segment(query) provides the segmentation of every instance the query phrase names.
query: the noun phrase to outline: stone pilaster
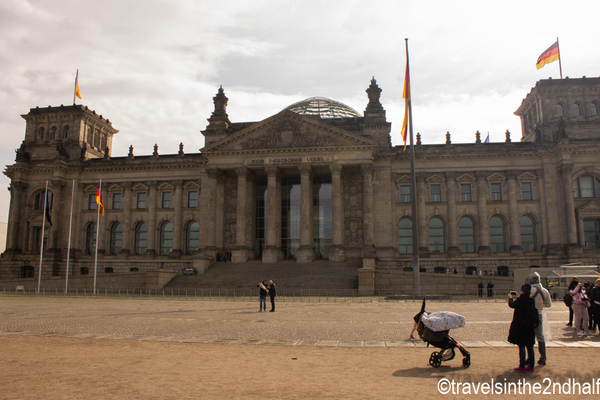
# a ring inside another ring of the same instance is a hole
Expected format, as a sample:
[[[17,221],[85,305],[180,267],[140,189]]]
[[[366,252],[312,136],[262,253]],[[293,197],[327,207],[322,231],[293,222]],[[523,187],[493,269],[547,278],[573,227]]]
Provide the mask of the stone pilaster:
[[[571,165],[563,165],[560,170],[562,177],[563,188],[565,201],[565,210],[567,234],[567,241],[566,250],[569,255],[578,254],[582,254],[583,250],[577,242],[577,227],[575,213],[572,178],[573,166]]]
[[[447,199],[448,230],[449,241],[448,242],[449,246],[447,250],[448,256],[451,257],[460,256],[461,253],[459,245],[459,237],[458,222],[456,219],[456,174],[453,172],[447,172],[446,175]]]
[[[132,186],[133,186],[131,181],[128,181],[123,184],[124,187],[123,200],[122,208],[123,206],[123,214],[122,237],[122,244],[121,253],[125,255],[130,254],[132,247],[131,237],[132,229],[131,223],[132,203]]]
[[[312,169],[310,165],[303,165],[299,165],[299,169],[301,177],[301,211],[300,226],[301,230],[300,235],[300,246],[297,251],[296,257],[296,261],[300,263],[307,263],[312,262],[315,258],[315,253],[313,247],[313,194]]]
[[[156,221],[156,207],[158,199],[157,198],[157,181],[149,181],[149,191],[147,201],[148,214],[147,239],[147,249],[146,254],[153,255],[157,253],[156,248],[157,244],[156,235],[157,230]]]
[[[477,178],[477,192],[479,228],[479,251],[480,255],[491,256],[489,229],[489,222],[487,216],[487,186],[486,173],[482,171],[476,174]]]
[[[218,176],[221,172],[215,168],[211,168],[206,170],[208,178],[208,184],[206,189],[208,192],[208,202],[206,224],[206,249],[213,252],[216,251],[215,241],[216,237],[216,213],[217,191],[217,180]],[[201,189],[204,190],[204,185]]]
[[[342,165],[338,163],[334,163],[329,166],[332,178],[332,245],[329,250],[329,260],[333,262],[341,262],[345,261],[344,234],[344,216],[341,179]]]
[[[508,183],[509,221],[510,229],[509,228],[510,236],[510,250],[511,254],[520,255],[524,252],[521,247],[520,224],[518,212],[517,201],[518,196],[517,181],[516,176],[517,178],[518,171],[507,171]]]
[[[374,168],[372,163],[361,164],[361,170],[363,181],[363,248],[362,252],[363,264],[363,268],[374,268],[376,253],[374,245],[374,227],[373,204],[373,178]]]
[[[427,218],[426,211],[426,197],[425,180],[426,176],[425,173],[416,173],[416,199],[418,212],[417,213],[417,228],[419,233],[418,240],[419,254],[422,256],[429,257],[428,234],[428,229],[426,222]],[[413,216],[413,224],[415,222]]]
[[[21,208],[23,203],[23,193],[27,190],[27,185],[23,183],[13,181],[8,188],[11,194],[9,213],[9,219],[7,233],[6,249],[14,254],[17,250],[21,250],[25,247],[23,243],[19,244],[18,237],[19,239],[19,225],[21,218]]]
[[[232,263],[245,263],[248,259],[248,246],[246,240],[246,224],[247,202],[246,194],[247,192],[247,182],[249,171],[247,167],[240,167],[235,170],[237,175],[236,223],[236,248],[232,252]]]
[[[180,256],[183,252],[183,248],[182,241],[185,234],[185,230],[183,228],[182,214],[183,202],[183,180],[177,180],[173,183],[175,184],[174,202],[173,206],[174,210],[174,217],[173,226],[174,230],[173,243],[173,250],[170,256]]]
[[[280,249],[280,233],[278,233],[278,227],[280,227],[279,215],[281,207],[278,187],[279,171],[277,167],[265,167],[268,176],[267,191],[266,229],[266,245],[264,250],[262,259],[263,263],[274,263],[280,260],[282,256]]]

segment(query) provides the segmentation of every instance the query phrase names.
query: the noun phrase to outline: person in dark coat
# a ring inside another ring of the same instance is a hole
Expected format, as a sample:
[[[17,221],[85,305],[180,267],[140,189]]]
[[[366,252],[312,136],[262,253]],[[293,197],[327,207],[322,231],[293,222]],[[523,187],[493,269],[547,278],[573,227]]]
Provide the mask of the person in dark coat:
[[[273,281],[271,280],[269,280],[268,285],[268,294],[270,298],[271,306],[271,308],[270,312],[274,312],[275,310],[275,303],[276,291],[276,287]]]
[[[534,345],[535,343],[535,327],[527,327],[525,323],[528,307],[535,307],[534,299],[530,298],[531,288],[530,284],[524,284],[521,288],[521,295],[515,299],[510,293],[508,300],[509,307],[515,309],[509,331],[508,342],[515,344],[519,346],[519,367],[513,369],[518,372],[533,372],[535,363]]]
[[[480,282],[478,285],[478,297],[483,297],[483,294],[484,286],[483,282]]]

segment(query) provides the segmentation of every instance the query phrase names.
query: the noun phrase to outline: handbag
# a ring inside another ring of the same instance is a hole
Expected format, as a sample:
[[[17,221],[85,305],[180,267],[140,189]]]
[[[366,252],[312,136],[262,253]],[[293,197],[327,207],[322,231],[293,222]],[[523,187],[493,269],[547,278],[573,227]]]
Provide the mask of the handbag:
[[[591,307],[591,303],[588,299],[586,302],[586,307],[589,308]]]

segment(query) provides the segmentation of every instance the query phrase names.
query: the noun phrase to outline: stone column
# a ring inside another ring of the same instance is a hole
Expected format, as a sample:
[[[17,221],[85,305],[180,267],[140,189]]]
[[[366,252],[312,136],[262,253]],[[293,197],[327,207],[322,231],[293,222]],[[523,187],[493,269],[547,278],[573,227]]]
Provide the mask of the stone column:
[[[68,238],[68,223],[70,215],[70,201],[66,198],[64,189],[66,185],[62,180],[51,180],[52,187],[51,190],[53,194],[53,206],[51,212],[53,227],[49,227],[48,248],[59,252],[62,247],[66,248],[66,242]]]
[[[313,189],[312,170],[311,165],[303,164],[298,167],[301,177],[301,211],[300,226],[301,230],[300,235],[300,246],[298,249],[296,256],[296,261],[299,263],[307,263],[312,262],[315,258],[315,254],[313,246]]]
[[[267,190],[266,231],[266,245],[263,252],[262,263],[275,263],[281,259],[280,248],[280,234],[278,234],[277,228],[280,224],[279,220],[281,205],[278,188],[279,169],[273,165],[265,168],[268,177]]]
[[[206,222],[206,249],[213,252],[216,251],[215,241],[216,237],[216,213],[217,191],[217,179],[220,172],[217,168],[211,168],[206,170],[208,181],[207,189],[208,193],[207,215]],[[201,189],[204,190],[204,185]]]
[[[572,177],[573,165],[563,165],[560,169],[560,171],[562,178],[565,202],[565,210],[567,234],[567,242],[566,249],[568,254],[579,254],[583,253],[583,250],[577,241],[577,228],[575,214],[575,208],[573,190]]]
[[[539,192],[540,206],[540,219],[538,226],[538,233],[541,234],[540,249],[544,252],[548,244],[548,237],[549,239],[548,228],[549,225],[548,220],[547,205],[545,201],[543,201],[546,197],[544,181],[544,171],[545,170],[541,169],[536,170],[538,187]]]
[[[173,249],[172,256],[180,256],[183,252],[183,238],[185,235],[185,231],[182,227],[183,223],[182,217],[183,201],[183,180],[177,180],[173,183],[175,183],[174,204],[173,203],[174,212],[174,216],[173,227],[174,231],[173,242]]]
[[[455,181],[456,174],[453,172],[446,172],[447,202],[448,228],[448,239],[449,246],[447,252],[449,257],[461,256],[458,223],[456,215],[456,179]]]
[[[518,173],[517,171],[507,171],[508,181],[509,222],[510,228],[510,250],[511,254],[519,255],[523,253],[521,246],[520,225],[517,201],[518,197],[517,180],[516,178]]]
[[[148,224],[147,245],[147,249],[146,254],[153,255],[158,253],[157,248],[157,243],[156,234],[157,230],[156,221],[157,190],[157,182],[152,180],[149,184],[149,190],[147,202],[148,214]]]
[[[344,236],[344,223],[343,198],[341,179],[342,165],[338,163],[332,163],[329,166],[332,177],[332,245],[329,250],[329,260],[332,262],[345,262]]]
[[[427,192],[425,188],[425,179],[426,175],[423,173],[417,173],[416,176],[416,198],[418,213],[417,211],[418,217],[416,222],[414,216],[412,218],[412,223],[417,223],[418,233],[418,238],[419,254],[427,257],[429,256],[428,235],[428,229],[426,222],[427,218],[426,211],[426,196]]]
[[[478,216],[479,238],[479,251],[480,255],[491,255],[489,229],[489,223],[487,217],[487,186],[486,173],[482,171],[476,173],[477,181]]]
[[[17,181],[13,181],[8,188],[11,194],[9,213],[9,219],[7,232],[6,251],[10,250],[13,254],[17,249],[25,249],[23,244],[19,245],[18,241],[19,235],[19,225],[21,218],[21,208],[23,203],[22,196],[26,189],[26,184]]]
[[[372,163],[368,163],[364,164],[361,164],[361,170],[363,181],[363,247],[362,252],[363,264],[363,268],[374,268],[376,253],[374,245],[374,227],[373,204],[373,178],[374,168]]]
[[[132,228],[131,224],[132,200],[132,181],[128,181],[123,183],[124,190],[123,193],[123,201],[122,206],[123,210],[122,233],[122,246],[120,254],[127,255],[131,252],[131,236]]]
[[[247,167],[240,167],[235,170],[237,175],[236,224],[236,249],[232,251],[232,263],[245,263],[248,259],[248,248],[246,240],[246,231],[247,197],[247,182],[249,171]]]

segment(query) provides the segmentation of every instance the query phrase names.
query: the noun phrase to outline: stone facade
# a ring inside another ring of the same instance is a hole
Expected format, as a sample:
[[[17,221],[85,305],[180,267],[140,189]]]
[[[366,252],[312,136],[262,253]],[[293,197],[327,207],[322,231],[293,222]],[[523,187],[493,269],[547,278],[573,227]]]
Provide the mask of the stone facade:
[[[288,257],[305,264],[324,258],[333,263],[362,259],[359,288],[378,289],[398,287],[398,280],[413,278],[403,273],[412,265],[412,223],[417,224],[420,264],[431,271],[457,270],[462,275],[482,270],[508,276],[513,269],[532,266],[553,267],[568,263],[599,264],[600,251],[600,78],[540,80],[515,112],[522,120],[523,136],[515,143],[507,130],[505,143],[483,143],[477,131],[473,144],[452,144],[449,133],[445,144],[423,146],[418,137],[415,148],[417,217],[412,217],[410,152],[390,143],[391,125],[379,100],[381,91],[374,78],[367,90],[368,103],[362,116],[351,109],[342,117],[302,114],[286,109],[260,122],[232,123],[226,111],[228,100],[222,87],[214,98],[215,109],[204,132],[206,146],[198,153],[185,154],[182,144],[177,155],[160,155],[157,146],[150,156],[137,156],[131,147],[128,157],[110,157],[114,129],[109,121],[83,106],[35,108],[25,115],[26,135],[13,163],[4,172],[11,180],[11,199],[5,251],[0,262],[0,280],[37,277],[40,243],[45,236],[43,279],[65,276],[69,246],[70,276],[81,277],[91,273],[98,239],[98,274],[164,270],[179,272],[190,266],[201,272],[220,259],[242,264],[254,258],[270,264]],[[44,188],[48,181],[52,224],[42,236]],[[98,220],[95,197],[101,178],[105,215]],[[69,240],[71,205],[73,209],[71,244]]]

